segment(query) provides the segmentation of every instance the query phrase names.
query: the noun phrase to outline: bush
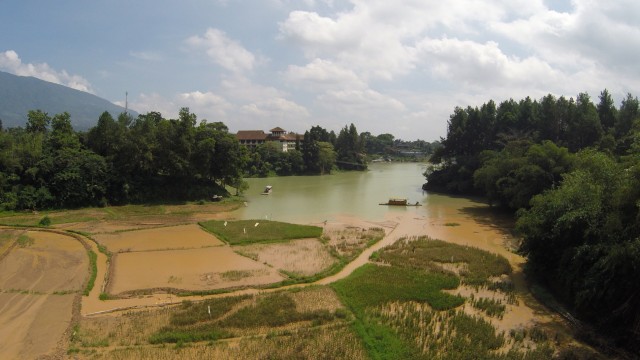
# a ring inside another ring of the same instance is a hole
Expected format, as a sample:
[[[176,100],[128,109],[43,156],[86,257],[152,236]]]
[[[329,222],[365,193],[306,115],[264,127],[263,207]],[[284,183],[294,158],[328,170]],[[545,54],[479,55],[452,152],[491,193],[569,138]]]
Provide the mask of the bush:
[[[46,215],[39,221],[38,225],[41,226],[45,227],[50,226],[52,222],[50,218]]]

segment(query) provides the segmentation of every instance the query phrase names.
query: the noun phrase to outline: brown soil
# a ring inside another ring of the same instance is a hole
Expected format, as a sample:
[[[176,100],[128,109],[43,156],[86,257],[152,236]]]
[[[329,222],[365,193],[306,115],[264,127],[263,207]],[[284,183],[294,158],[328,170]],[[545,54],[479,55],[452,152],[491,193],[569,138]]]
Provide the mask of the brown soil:
[[[94,239],[107,247],[109,251],[114,252],[141,251],[170,249],[179,249],[198,248],[223,245],[224,244],[213,235],[203,230],[196,224],[165,227],[159,227],[141,230],[94,235]]]
[[[45,232],[30,231],[26,234],[34,240],[33,244],[25,246],[16,246],[0,263],[0,288],[6,290],[13,289],[47,293],[55,291],[80,290],[87,275],[88,262],[86,252],[83,246],[79,241],[67,236]]]
[[[78,240],[68,236],[48,232],[28,231],[27,235],[34,241],[22,246],[16,246],[0,262],[0,315],[0,354],[7,359],[22,359],[59,354],[65,335],[73,316],[74,301],[82,287],[87,276],[88,261],[85,248]]]
[[[283,277],[270,267],[234,253],[231,248],[227,246],[198,249],[121,253],[113,261],[113,276],[109,288],[109,293],[116,294],[129,291],[154,288],[171,288],[189,290],[207,290],[269,284],[283,280]],[[231,271],[246,272],[247,276],[242,276],[238,279],[232,276],[228,277],[222,275]]]
[[[13,293],[0,293],[0,344],[0,353],[3,359],[32,359],[40,356],[51,355],[55,352],[61,338],[68,327],[72,317],[72,305],[75,294],[63,295],[40,295]]]

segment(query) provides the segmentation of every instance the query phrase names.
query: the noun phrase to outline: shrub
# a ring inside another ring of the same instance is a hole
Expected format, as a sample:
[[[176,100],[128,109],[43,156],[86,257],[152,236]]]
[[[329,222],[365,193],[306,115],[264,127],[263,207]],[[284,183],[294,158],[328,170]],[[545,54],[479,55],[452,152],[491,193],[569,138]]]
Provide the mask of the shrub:
[[[52,222],[50,218],[46,215],[39,221],[38,225],[41,226],[45,227],[50,226]]]

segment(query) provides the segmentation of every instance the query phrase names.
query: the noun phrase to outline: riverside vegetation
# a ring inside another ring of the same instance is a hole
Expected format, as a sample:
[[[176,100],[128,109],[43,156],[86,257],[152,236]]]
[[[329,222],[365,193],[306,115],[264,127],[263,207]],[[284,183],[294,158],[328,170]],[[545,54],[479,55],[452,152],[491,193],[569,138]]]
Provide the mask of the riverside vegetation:
[[[447,135],[432,160],[437,164],[426,173],[425,190],[484,195],[489,201],[515,213],[517,217],[517,229],[523,240],[521,250],[528,258],[527,269],[530,276],[548,289],[564,307],[588,325],[577,324],[584,336],[613,355],[623,348],[637,355],[640,350],[640,205],[640,101],[629,93],[617,108],[610,93],[605,90],[600,93],[598,104],[594,104],[588,94],[580,93],[575,99],[548,95],[538,101],[528,97],[519,101],[509,100],[498,104],[491,100],[479,107],[456,108],[449,120]]]

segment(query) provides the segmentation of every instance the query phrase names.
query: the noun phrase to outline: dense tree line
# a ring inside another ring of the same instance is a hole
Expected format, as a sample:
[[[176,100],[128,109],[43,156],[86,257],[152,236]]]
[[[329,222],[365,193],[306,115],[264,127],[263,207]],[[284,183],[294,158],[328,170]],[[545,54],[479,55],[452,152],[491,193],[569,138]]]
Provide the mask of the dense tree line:
[[[353,123],[349,127],[345,126],[337,135],[332,131],[330,132],[320,126],[314,126],[304,133],[304,140],[297,150],[280,151],[278,144],[267,142],[255,148],[250,155],[251,159],[246,168],[246,175],[251,176],[267,176],[272,173],[279,175],[328,174],[335,168],[343,170],[367,170],[366,157],[364,153],[364,143]]]
[[[297,144],[298,148],[282,152],[279,144],[272,142],[267,142],[258,146],[251,150],[245,170],[245,175],[251,177],[264,177],[272,175],[302,175],[329,174],[333,169],[348,170],[367,170],[367,159],[376,156],[381,156],[389,158],[399,158],[404,156],[402,149],[410,150],[421,153],[423,157],[429,155],[441,145],[437,142],[430,143],[422,140],[410,141],[403,141],[395,138],[390,134],[382,134],[375,136],[368,132],[358,133],[354,124],[347,125],[336,135],[334,131],[328,131],[320,126],[314,126],[304,133],[304,142]]]
[[[197,125],[197,116],[184,107],[179,113],[178,119],[164,119],[160,113],[153,112],[133,118],[123,113],[115,120],[107,111],[101,115],[96,126],[84,134],[73,131],[68,112],[51,116],[41,111],[29,111],[25,128],[13,128],[0,131],[0,206],[5,209],[64,208],[163,200],[207,199],[216,194],[225,194],[225,185],[239,186],[247,156],[246,152],[223,123],[202,121]]]
[[[582,318],[590,322],[605,333],[613,335],[620,344],[640,351],[640,232],[640,102],[629,93],[617,108],[608,91],[604,89],[595,105],[586,93],[579,94],[575,100],[547,95],[538,101],[527,98],[519,101],[509,100],[497,105],[492,100],[477,108],[456,108],[449,119],[447,135],[433,160],[437,163],[427,174],[425,189],[449,192],[483,194],[492,203],[511,209],[517,214],[517,229],[523,238],[521,251],[528,256],[527,268],[530,274],[544,283]]]

